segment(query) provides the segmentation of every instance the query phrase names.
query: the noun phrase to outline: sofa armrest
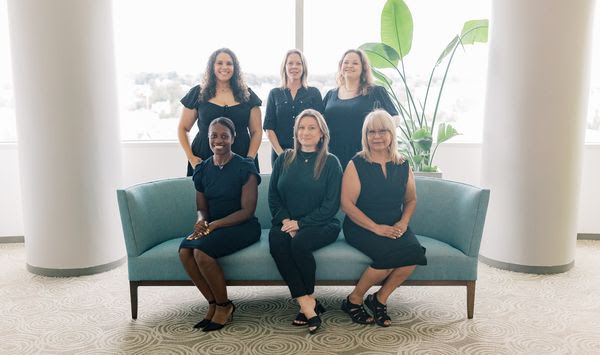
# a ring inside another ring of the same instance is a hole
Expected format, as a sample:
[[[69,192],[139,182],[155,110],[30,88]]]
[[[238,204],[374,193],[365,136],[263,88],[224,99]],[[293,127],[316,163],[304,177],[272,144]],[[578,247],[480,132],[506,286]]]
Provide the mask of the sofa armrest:
[[[191,233],[197,217],[194,186],[190,178],[176,178],[144,183],[117,191],[117,196],[128,257],[138,256],[147,250],[167,240],[184,236]]]
[[[466,255],[474,257],[478,256],[489,199],[489,190],[480,188],[470,185],[441,179],[422,177],[416,177],[417,193],[417,207],[410,224],[415,234],[422,235],[442,241],[460,250]]]

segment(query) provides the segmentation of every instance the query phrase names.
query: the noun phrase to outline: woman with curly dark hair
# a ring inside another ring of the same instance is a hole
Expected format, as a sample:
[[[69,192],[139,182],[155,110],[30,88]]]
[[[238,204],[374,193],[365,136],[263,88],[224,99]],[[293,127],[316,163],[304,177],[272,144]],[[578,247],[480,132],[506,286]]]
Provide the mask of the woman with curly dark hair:
[[[188,160],[187,175],[192,176],[195,166],[213,154],[209,147],[208,136],[208,128],[213,119],[220,117],[226,117],[232,120],[236,127],[237,135],[231,150],[241,156],[253,159],[258,169],[257,153],[262,139],[261,116],[260,107],[262,103],[258,97],[246,84],[242,76],[241,69],[236,55],[229,48],[221,48],[212,53],[209,58],[202,83],[193,87],[181,100],[184,107],[181,116],[178,128],[178,138]],[[196,121],[199,131],[190,146],[188,134]]]

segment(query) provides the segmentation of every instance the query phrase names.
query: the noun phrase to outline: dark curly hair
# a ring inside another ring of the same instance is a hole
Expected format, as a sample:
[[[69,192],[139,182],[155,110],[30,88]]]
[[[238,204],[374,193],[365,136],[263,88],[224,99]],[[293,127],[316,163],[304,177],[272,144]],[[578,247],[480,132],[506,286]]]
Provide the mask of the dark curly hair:
[[[250,94],[247,86],[242,76],[239,62],[235,54],[229,48],[221,48],[212,53],[209,58],[201,85],[201,90],[199,96],[199,100],[202,102],[207,102],[216,95],[216,76],[214,72],[214,67],[217,56],[221,53],[226,53],[232,58],[234,70],[230,82],[231,87],[235,100],[240,103],[248,102]]]

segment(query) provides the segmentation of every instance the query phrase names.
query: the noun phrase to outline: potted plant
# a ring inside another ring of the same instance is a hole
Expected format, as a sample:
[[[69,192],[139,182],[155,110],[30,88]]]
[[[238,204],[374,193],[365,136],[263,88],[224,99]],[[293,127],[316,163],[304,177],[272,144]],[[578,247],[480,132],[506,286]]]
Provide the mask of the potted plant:
[[[466,21],[460,34],[455,35],[441,53],[435,62],[431,71],[423,99],[418,101],[414,94],[414,90],[408,84],[404,62],[404,57],[410,52],[413,34],[413,20],[410,10],[403,0],[388,0],[384,6],[381,15],[381,43],[364,43],[359,48],[365,51],[370,61],[373,74],[379,85],[386,88],[399,113],[398,136],[400,150],[409,161],[415,172],[438,172],[437,166],[433,165],[433,159],[438,146],[460,133],[450,124],[436,122],[438,110],[449,69],[457,49],[467,44],[482,43],[487,42],[488,32],[488,19]],[[392,81],[381,69],[396,71],[402,82],[395,88]],[[439,66],[445,62],[445,70],[439,84],[434,83],[434,74]],[[435,103],[432,112],[430,101]],[[434,142],[434,133],[438,134]],[[433,93],[437,88],[437,96]]]

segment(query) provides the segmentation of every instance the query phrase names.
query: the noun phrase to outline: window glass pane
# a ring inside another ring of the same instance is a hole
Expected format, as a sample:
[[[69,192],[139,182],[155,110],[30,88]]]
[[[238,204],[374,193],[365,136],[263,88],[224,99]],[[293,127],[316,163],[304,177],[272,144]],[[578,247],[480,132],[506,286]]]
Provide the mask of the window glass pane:
[[[12,79],[11,59],[8,30],[8,25],[7,4],[6,0],[0,0],[0,142],[16,142],[16,125]]]
[[[294,47],[294,1],[268,0],[255,1],[233,0],[209,1],[175,0],[121,0],[114,2],[116,49],[121,111],[121,132],[123,140],[176,140],[176,129],[181,107],[179,100],[192,86],[198,84],[210,54],[218,48],[228,47],[236,53],[248,84],[265,103],[270,89],[279,83],[279,68],[282,57],[287,50]]]
[[[600,143],[600,2],[596,2],[595,19],[593,34],[593,43],[592,47],[593,52],[591,68],[592,75],[590,85],[589,107],[586,125],[586,134],[585,139],[586,143]]]
[[[314,0],[305,0],[305,44],[306,54],[311,64],[311,81],[318,81],[325,91],[334,86],[334,77],[340,57],[346,49],[355,48],[366,42],[380,42],[380,17],[385,1],[335,0],[324,1]],[[412,47],[404,62],[407,81],[418,101],[422,102],[431,70],[440,54],[455,34],[459,34],[466,20],[490,18],[491,0],[407,0],[406,2],[412,13],[414,26]],[[463,134],[452,139],[452,142],[469,141],[480,142],[482,135],[488,44],[478,44],[473,46],[465,46],[466,51],[458,50],[453,60],[445,86],[438,114],[438,122],[450,122]],[[394,80],[395,84],[401,84],[401,78],[390,71],[386,71]],[[439,83],[445,68],[443,63],[437,70],[441,77],[434,79]],[[429,96],[428,112],[432,113],[435,101]]]

